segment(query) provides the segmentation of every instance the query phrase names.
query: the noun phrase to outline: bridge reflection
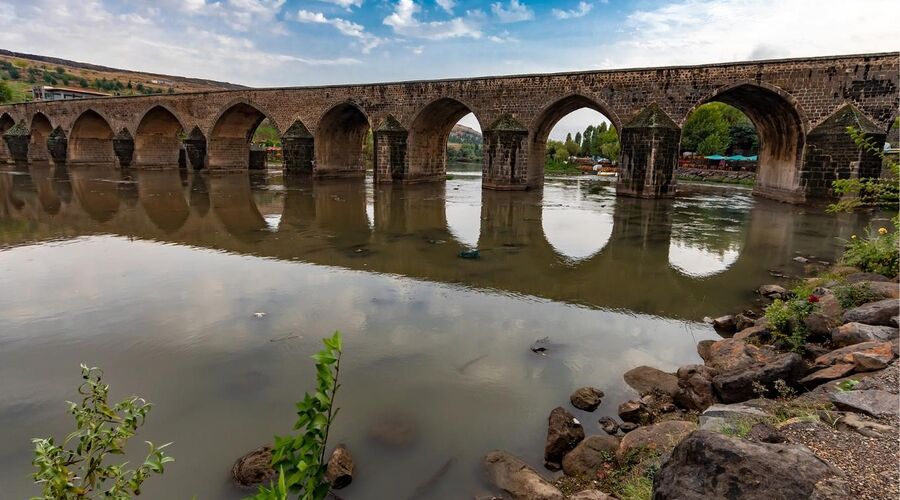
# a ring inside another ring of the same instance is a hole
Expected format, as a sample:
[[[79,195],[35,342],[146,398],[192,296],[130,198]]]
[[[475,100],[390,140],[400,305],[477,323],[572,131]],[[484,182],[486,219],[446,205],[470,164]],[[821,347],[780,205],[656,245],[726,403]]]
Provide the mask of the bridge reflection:
[[[592,210],[569,206],[570,198],[585,195],[579,189],[548,186],[542,191],[515,192],[482,191],[476,182],[434,183],[410,186],[374,185],[363,180],[313,181],[307,177],[251,176],[244,174],[190,174],[176,170],[130,171],[109,167],[32,165],[25,169],[0,174],[0,245],[9,246],[84,235],[111,234],[264,257],[399,275],[597,307],[624,309],[690,320],[740,307],[749,298],[751,289],[766,277],[766,266],[789,261],[813,233],[849,236],[854,220],[808,215],[802,209],[765,201],[699,194],[686,201],[615,198],[611,192]],[[482,251],[478,261],[459,259],[457,253],[474,245]]]

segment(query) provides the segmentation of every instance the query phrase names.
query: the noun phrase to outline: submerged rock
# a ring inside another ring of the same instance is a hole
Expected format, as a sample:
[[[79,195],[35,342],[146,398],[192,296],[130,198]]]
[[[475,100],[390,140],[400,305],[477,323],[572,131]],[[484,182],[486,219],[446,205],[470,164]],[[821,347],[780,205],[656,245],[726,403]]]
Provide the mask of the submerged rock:
[[[642,395],[647,393],[657,391],[672,397],[678,392],[678,378],[674,375],[649,366],[640,366],[627,371],[623,376],[625,382],[632,388]]]
[[[619,428],[619,424],[615,420],[610,417],[601,417],[598,422],[602,430],[608,434],[613,435],[617,434]]]
[[[594,411],[601,403],[601,399],[604,395],[603,391],[592,387],[583,387],[570,394],[570,403],[576,408],[586,411]]]
[[[545,443],[544,458],[547,467],[552,470],[559,470],[564,455],[575,447],[585,436],[583,428],[579,421],[570,413],[562,407],[557,407],[551,411],[548,420],[548,432]]]
[[[712,498],[725,498],[737,500],[751,500],[767,498],[835,500],[850,498],[850,494],[840,481],[832,482],[828,493],[817,486],[821,481],[843,477],[839,471],[801,445],[757,443],[708,431],[696,431],[679,443],[655,476],[653,499],[658,500],[704,500]]]
[[[238,486],[245,489],[255,489],[259,484],[267,483],[276,477],[277,473],[271,466],[272,456],[272,451],[270,446],[263,446],[254,450],[239,458],[233,465],[231,472],[234,483]]]
[[[484,463],[489,478],[494,485],[515,500],[563,500],[565,495],[524,462],[511,454],[501,451],[492,451],[485,456]]]
[[[416,424],[410,419],[403,415],[388,415],[382,417],[381,420],[370,426],[368,434],[370,438],[379,443],[386,446],[400,448],[409,446],[417,439],[418,431]]]

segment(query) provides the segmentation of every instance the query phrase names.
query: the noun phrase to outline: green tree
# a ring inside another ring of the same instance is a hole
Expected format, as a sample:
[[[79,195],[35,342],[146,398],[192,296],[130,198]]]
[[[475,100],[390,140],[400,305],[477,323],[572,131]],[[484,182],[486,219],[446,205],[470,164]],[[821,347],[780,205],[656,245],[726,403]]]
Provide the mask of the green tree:
[[[593,137],[595,131],[594,126],[591,125],[586,128],[582,137],[580,154],[583,156],[591,156],[591,148]]]
[[[13,90],[9,84],[5,82],[0,82],[0,103],[12,102],[14,94]]]
[[[78,391],[83,397],[80,403],[69,402],[69,411],[75,418],[76,430],[68,435],[60,445],[56,445],[53,438],[36,438],[32,440],[35,447],[33,464],[37,469],[32,478],[42,488],[42,495],[35,500],[69,500],[106,499],[126,500],[140,494],[143,482],[152,474],[162,474],[166,463],[175,461],[163,451],[169,444],[157,447],[148,441],[149,451],[142,465],[135,469],[126,469],[127,462],[119,464],[107,463],[113,455],[124,455],[126,443],[144,423],[152,405],[140,398],[133,396],[112,405],[108,402],[109,385],[102,383],[102,370],[81,365],[82,383]]]
[[[582,142],[582,134],[579,132],[577,132],[574,139],[575,144],[578,146],[579,150],[580,150]]]
[[[8,72],[10,79],[15,80],[21,79],[20,78],[20,73],[18,69],[14,67],[10,66],[8,70]]]
[[[580,145],[571,139],[571,135],[569,134],[565,143],[565,147],[569,156],[576,156],[580,149]]]
[[[79,81],[79,86],[83,88],[88,88],[90,85],[88,81],[84,78],[82,76]]]
[[[699,106],[688,118],[682,130],[682,150],[696,152],[704,155],[717,154],[724,154],[731,148],[738,148],[751,151],[758,147],[758,139],[755,129],[749,119],[740,110],[724,103],[713,102]]]

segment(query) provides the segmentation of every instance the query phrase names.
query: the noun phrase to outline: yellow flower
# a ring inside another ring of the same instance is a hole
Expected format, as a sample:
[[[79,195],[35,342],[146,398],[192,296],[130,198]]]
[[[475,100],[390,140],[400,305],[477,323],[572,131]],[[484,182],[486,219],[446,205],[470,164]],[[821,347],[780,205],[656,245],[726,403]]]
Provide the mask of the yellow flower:
[[[853,235],[851,235],[851,239],[854,239],[854,241],[857,237],[855,234]]]
[[[881,235],[884,235],[888,233],[888,231],[886,228],[882,227],[878,229],[878,233]]]

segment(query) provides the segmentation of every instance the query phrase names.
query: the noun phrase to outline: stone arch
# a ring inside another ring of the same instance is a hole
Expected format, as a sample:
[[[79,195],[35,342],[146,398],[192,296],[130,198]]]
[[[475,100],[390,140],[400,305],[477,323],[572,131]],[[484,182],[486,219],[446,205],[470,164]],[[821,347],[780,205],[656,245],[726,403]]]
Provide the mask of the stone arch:
[[[215,120],[208,135],[207,156],[207,163],[210,168],[243,169],[249,168],[250,160],[250,144],[254,132],[261,122],[271,115],[260,107],[243,100],[239,100],[224,109]]]
[[[16,123],[12,116],[8,113],[3,113],[0,117],[0,138],[10,129],[15,126]],[[12,160],[8,147],[5,140],[0,140],[0,163],[4,163]]]
[[[543,175],[546,145],[550,133],[554,126],[564,117],[570,113],[582,108],[588,108],[596,111],[608,118],[617,131],[621,132],[621,121],[608,104],[597,98],[580,93],[572,93],[552,100],[549,104],[545,105],[532,121],[529,127],[528,169],[527,178],[529,185],[540,185],[543,181]]]
[[[114,133],[108,121],[96,111],[88,109],[77,118],[72,127],[68,140],[68,163],[94,163],[98,164],[109,163],[114,163],[115,159],[113,144]]]
[[[802,201],[803,195],[800,191],[801,172],[808,121],[806,114],[797,101],[789,94],[780,88],[759,82],[745,82],[732,83],[718,89],[692,107],[684,117],[680,125],[684,124],[692,111],[701,105],[711,102],[720,102],[733,106],[741,111],[754,123],[759,139],[759,155],[756,186],[754,192],[759,195],[786,201]]]
[[[328,177],[361,176],[365,174],[365,164],[363,156],[363,143],[370,128],[370,119],[363,109],[353,101],[343,101],[333,106],[321,116],[315,129],[314,146],[316,160],[314,173],[318,177]]]
[[[441,97],[430,102],[421,108],[413,120],[409,129],[408,140],[408,179],[425,178],[439,178],[446,174],[446,154],[448,138],[452,129],[460,119],[471,113],[475,114],[473,108],[456,98],[448,97]]]
[[[162,105],[156,105],[146,111],[138,123],[134,136],[134,165],[139,166],[162,166],[173,167],[178,165],[179,154],[181,147],[180,135],[184,132],[184,127],[180,119],[169,109]]]
[[[45,162],[50,160],[49,152],[47,142],[53,129],[51,122],[47,116],[40,112],[38,112],[32,117],[30,131],[30,143],[28,151],[28,160],[32,162]]]

